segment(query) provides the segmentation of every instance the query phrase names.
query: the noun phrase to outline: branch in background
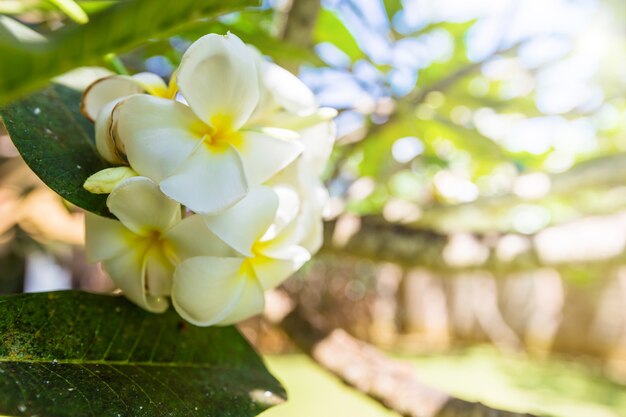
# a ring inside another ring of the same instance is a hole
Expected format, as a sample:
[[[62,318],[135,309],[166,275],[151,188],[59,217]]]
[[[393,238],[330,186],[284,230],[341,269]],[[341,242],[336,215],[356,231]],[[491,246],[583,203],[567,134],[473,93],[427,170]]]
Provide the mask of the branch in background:
[[[430,85],[420,90],[415,91],[407,97],[408,101],[415,105],[421,103],[430,92],[437,91],[443,92],[468,75],[478,70],[486,63],[501,55],[516,51],[522,45],[529,41],[527,38],[507,47],[497,49],[492,53],[480,60],[466,65],[467,66],[462,67]]]
[[[317,19],[318,14],[321,6],[320,0],[293,0],[290,7],[281,37],[283,40],[288,41],[293,44],[306,49],[312,47],[312,35]]]
[[[626,257],[623,241],[626,241],[626,215],[618,213],[612,216],[584,219],[580,221],[549,228],[534,236],[517,235],[489,236],[483,238],[469,234],[446,235],[424,230],[418,230],[408,226],[390,223],[378,217],[360,217],[346,215],[325,224],[325,244],[322,251],[378,261],[392,262],[405,267],[419,266],[436,271],[489,270],[495,273],[533,270],[545,266],[560,268],[609,264]],[[615,239],[606,239],[607,234],[613,235]]]
[[[320,0],[292,0],[290,9],[287,14],[287,18],[284,24],[280,38],[284,41],[297,47],[307,50],[311,49],[313,42],[312,34],[315,26],[321,5]],[[284,62],[279,63],[292,72],[296,73],[299,67],[292,63]]]
[[[355,388],[389,408],[406,417],[535,417],[531,415],[494,409],[479,403],[470,402],[453,397],[442,391],[421,383],[412,365],[388,358],[375,347],[354,338],[341,329],[326,331],[316,324],[300,311],[295,309],[280,322],[280,326],[294,342],[301,349],[310,356],[320,365],[341,379],[344,383]]]

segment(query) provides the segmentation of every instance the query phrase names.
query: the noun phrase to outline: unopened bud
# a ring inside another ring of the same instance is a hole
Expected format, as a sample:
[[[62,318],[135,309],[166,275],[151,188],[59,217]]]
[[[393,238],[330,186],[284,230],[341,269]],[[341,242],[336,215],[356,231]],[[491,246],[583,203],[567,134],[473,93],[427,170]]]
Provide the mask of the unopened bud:
[[[109,194],[119,183],[128,178],[138,176],[138,173],[129,167],[116,167],[112,168],[108,168],[100,171],[90,176],[85,182],[83,186],[86,190],[94,194]]]

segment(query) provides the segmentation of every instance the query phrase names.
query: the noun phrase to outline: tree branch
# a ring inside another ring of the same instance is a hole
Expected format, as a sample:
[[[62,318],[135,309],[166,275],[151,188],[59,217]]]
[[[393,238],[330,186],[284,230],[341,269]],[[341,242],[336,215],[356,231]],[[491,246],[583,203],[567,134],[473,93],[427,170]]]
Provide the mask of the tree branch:
[[[586,219],[585,223],[577,226],[575,232],[580,239],[567,239],[572,232],[567,223],[551,229],[548,244],[538,245],[536,237],[521,235],[490,236],[487,240],[475,235],[465,234],[455,241],[455,235],[446,235],[426,230],[420,230],[405,225],[389,223],[379,217],[342,216],[337,220],[326,222],[323,252],[344,255],[384,262],[391,262],[406,267],[420,266],[436,271],[452,272],[462,270],[486,270],[505,273],[533,270],[545,266],[565,268],[581,265],[588,267],[592,265],[602,266],[626,258],[626,254],[618,239],[598,239],[598,230],[607,230],[611,233],[626,234],[624,215],[618,215]],[[559,242],[568,241],[567,251],[554,252],[559,243],[549,244],[556,237]],[[513,242],[512,253],[502,247]],[[586,250],[590,245],[595,246],[593,251]],[[510,241],[502,243],[505,238]]]
[[[301,349],[310,356],[320,365],[338,377],[345,383],[369,396],[382,404],[406,417],[536,417],[532,415],[494,409],[479,403],[470,402],[453,397],[446,393],[422,383],[411,365],[387,357],[380,351],[367,343],[357,340],[341,329],[327,331],[316,325],[304,314],[296,308],[281,321],[280,326],[294,342]]]
[[[430,85],[420,90],[415,91],[406,98],[413,104],[420,104],[430,92],[437,91],[444,91],[454,85],[454,84],[468,75],[480,69],[482,65],[492,60],[501,55],[516,51],[521,46],[529,40],[525,39],[505,48],[499,48],[492,53],[480,60],[472,63],[470,63],[447,75]]]

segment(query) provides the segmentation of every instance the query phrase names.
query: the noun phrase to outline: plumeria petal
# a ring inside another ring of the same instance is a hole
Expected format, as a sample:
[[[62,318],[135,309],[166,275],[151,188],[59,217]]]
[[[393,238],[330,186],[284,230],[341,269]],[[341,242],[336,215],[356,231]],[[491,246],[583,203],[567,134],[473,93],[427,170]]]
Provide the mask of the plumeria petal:
[[[299,142],[303,144],[304,149],[300,157],[274,176],[269,182],[274,185],[279,184],[285,184],[299,189],[308,190],[317,187],[319,183],[331,153],[335,137],[335,125],[331,122],[324,122],[300,131],[300,135]]]
[[[309,215],[303,219],[305,219],[302,225],[302,234],[298,244],[304,248],[312,254],[317,253],[321,247],[324,239],[323,228],[323,223],[322,216]]]
[[[323,174],[325,167],[330,157],[336,134],[335,124],[331,121],[326,121],[300,131],[300,139],[304,145],[304,150],[302,156],[301,169],[306,170],[301,174],[317,179]]]
[[[178,313],[185,319],[191,323],[200,326],[209,326],[219,322],[229,315],[238,304],[245,289],[246,283],[239,275],[243,262],[243,258],[193,257],[180,264],[175,272],[171,296],[173,305]]]
[[[117,120],[116,129],[117,135],[123,138],[128,159],[132,168],[140,174],[149,177],[157,183],[170,175],[184,163],[199,144],[201,136],[197,128],[203,124],[186,105],[178,102],[146,95],[135,95],[122,100],[115,109],[114,116]]]
[[[110,259],[103,261],[103,266],[111,278],[119,288],[123,291],[124,295],[136,304],[149,311],[158,313],[163,312],[168,308],[169,304],[166,298],[159,296],[153,296],[146,294],[145,287],[146,289],[145,281],[146,261],[143,256],[145,248],[136,247],[129,247],[127,251]]]
[[[313,113],[305,116],[301,116],[282,110],[267,112],[264,114],[255,114],[254,117],[250,123],[251,126],[266,126],[291,130],[295,131],[299,131],[329,120],[337,116],[337,110],[330,108],[320,108]]]
[[[296,244],[305,248],[312,254],[317,252],[320,248],[323,242],[323,229],[322,212],[328,197],[327,190],[319,184],[313,184],[305,188],[300,190],[302,204],[297,218],[274,239],[271,245],[287,245]]]
[[[204,220],[209,229],[230,246],[245,256],[252,257],[252,246],[266,231],[274,219],[278,206],[278,196],[270,187],[258,186],[250,189],[246,197],[230,208],[220,213],[213,215],[205,215]]]
[[[169,296],[171,292],[172,279],[175,268],[172,263],[158,247],[153,247],[146,253],[145,266],[145,289],[148,295],[153,296]]]
[[[168,98],[169,91],[168,86],[161,77],[153,73],[147,72],[143,72],[132,75],[133,80],[141,86],[148,94],[153,95],[159,97]]]
[[[247,46],[253,56],[255,64],[259,89],[259,99],[257,105],[248,122],[249,125],[257,125],[257,122],[263,120],[267,116],[275,112],[280,111],[280,105],[274,100],[270,91],[264,86],[263,71],[266,61],[265,59],[258,49],[248,44]]]
[[[127,164],[124,145],[115,133],[115,119],[114,110],[121,99],[115,99],[105,104],[102,109],[98,114],[95,123],[95,136],[96,148],[101,156],[107,161],[113,164],[120,165]]]
[[[191,215],[180,222],[173,227],[166,233],[165,238],[171,245],[173,250],[179,261],[194,257],[203,256],[226,257],[235,257],[239,255],[236,252],[213,233],[209,229],[205,223],[202,215]]]
[[[179,68],[177,82],[180,91],[193,111],[205,122],[210,125],[215,116],[230,118],[234,129],[238,129],[248,120],[258,101],[259,94],[257,77],[253,55],[237,36],[230,34],[224,36],[209,34],[194,42],[184,54]]]
[[[182,203],[194,212],[203,213],[215,213],[230,207],[242,199],[247,193],[248,185],[240,157],[236,150],[230,146],[217,150],[207,146],[201,145],[194,152],[175,173],[160,183],[161,190],[171,198]]]
[[[257,185],[262,184],[298,157],[303,149],[302,145],[295,141],[288,141],[276,138],[256,132],[245,132],[243,139],[236,147],[243,161],[247,177],[251,185]]]
[[[147,235],[153,232],[164,232],[179,221],[181,216],[180,204],[166,197],[155,183],[146,177],[132,177],[121,182],[111,193],[107,199],[107,205],[110,211],[128,228],[139,235]]]
[[[144,92],[144,87],[131,76],[117,75],[102,78],[93,83],[84,91],[81,103],[81,113],[91,121],[95,121],[98,115],[107,103],[123,97]]]
[[[265,62],[262,68],[263,74],[264,87],[269,90],[273,98],[279,105],[290,113],[302,116],[312,114],[317,108],[316,98],[310,89],[297,77],[285,69],[273,63]]]
[[[97,262],[109,259],[125,251],[134,238],[134,234],[131,232],[118,221],[98,216],[88,212],[85,215],[85,229],[86,233],[85,246],[86,256],[89,262]]]
[[[272,223],[260,240],[265,241],[273,239],[289,224],[295,220],[300,208],[300,199],[297,192],[290,187],[282,186],[276,186],[272,188],[278,197],[278,208],[276,211],[276,215]]]
[[[255,277],[252,270],[244,267],[242,273],[243,276],[241,278],[245,284],[244,289],[238,302],[230,313],[216,324],[224,326],[234,324],[263,312],[265,303],[264,296],[264,291],[259,282]]]
[[[254,130],[255,132],[260,133],[267,136],[288,141],[295,141],[300,138],[300,134],[293,130],[286,129],[273,127],[258,127],[260,128],[255,127]]]
[[[275,288],[303,265],[310,259],[310,253],[303,248],[295,245],[279,249],[275,248],[271,254],[263,252],[263,256],[255,257],[251,264],[257,278],[264,290]]]

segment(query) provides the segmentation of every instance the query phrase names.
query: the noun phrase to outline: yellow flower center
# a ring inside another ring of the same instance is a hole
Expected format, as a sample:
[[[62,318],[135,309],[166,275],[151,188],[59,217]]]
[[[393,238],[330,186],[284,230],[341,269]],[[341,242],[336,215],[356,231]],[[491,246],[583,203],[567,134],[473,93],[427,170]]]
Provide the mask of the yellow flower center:
[[[232,117],[228,115],[221,115],[219,114],[212,117],[211,120],[210,125],[203,124],[198,133],[201,135],[203,142],[211,151],[223,151],[228,149],[229,145],[238,146],[242,140],[242,136],[241,132],[235,129],[232,122]]]
[[[176,73],[173,73],[170,79],[168,86],[165,88],[159,85],[146,86],[146,91],[151,95],[162,98],[170,99],[174,99],[178,90],[176,78]]]
[[[161,232],[157,230],[152,230],[142,239],[146,249],[145,253],[151,252],[159,257],[163,260],[166,260],[171,263],[175,264],[178,262],[176,252],[169,241],[165,238]]]
[[[254,260],[254,258],[246,258],[241,265],[240,270],[240,275],[245,276],[252,279],[256,279],[256,275],[253,268]]]

